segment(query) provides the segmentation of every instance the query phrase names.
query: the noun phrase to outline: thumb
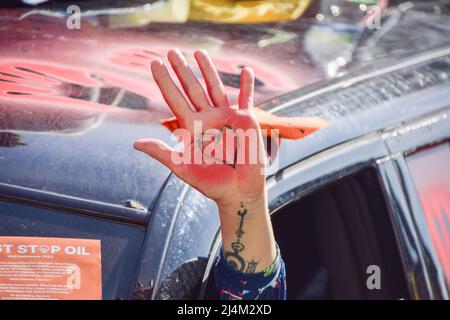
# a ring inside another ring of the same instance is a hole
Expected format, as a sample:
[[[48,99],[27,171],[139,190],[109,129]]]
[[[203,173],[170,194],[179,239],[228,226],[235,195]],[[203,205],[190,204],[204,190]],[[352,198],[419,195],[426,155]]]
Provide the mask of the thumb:
[[[171,170],[178,176],[181,172],[182,165],[179,160],[183,158],[183,153],[175,150],[160,140],[154,139],[141,139],[134,142],[134,148],[154,158],[163,164]]]

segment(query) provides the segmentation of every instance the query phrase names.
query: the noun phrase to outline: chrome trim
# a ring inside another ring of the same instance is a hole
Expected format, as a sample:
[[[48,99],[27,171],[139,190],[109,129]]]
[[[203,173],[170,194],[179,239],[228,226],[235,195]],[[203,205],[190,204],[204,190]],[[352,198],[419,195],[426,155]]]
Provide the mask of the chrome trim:
[[[450,54],[450,48],[445,48],[440,50],[434,51],[399,63],[394,65],[351,78],[347,80],[343,80],[320,89],[311,92],[302,96],[281,104],[268,110],[269,113],[274,113],[314,97],[342,88],[349,87],[363,81],[405,68],[428,61],[446,56]]]
[[[95,218],[100,218],[120,222],[133,224],[143,226],[147,226],[150,214],[148,209],[141,210],[123,206],[111,204],[93,200],[74,197],[41,190],[37,190],[19,186],[0,183],[0,200],[2,200],[46,208],[59,211],[64,211]]]

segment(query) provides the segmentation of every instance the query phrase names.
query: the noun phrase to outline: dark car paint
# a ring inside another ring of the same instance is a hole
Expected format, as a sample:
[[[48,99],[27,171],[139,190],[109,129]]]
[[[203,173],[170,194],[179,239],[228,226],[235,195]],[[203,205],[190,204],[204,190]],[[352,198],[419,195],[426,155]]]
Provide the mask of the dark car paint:
[[[79,230],[100,227],[105,220],[116,221],[110,226],[119,237],[125,224],[136,231],[136,238],[146,233],[145,246],[140,239],[129,242],[129,252],[140,251],[141,264],[123,258],[123,254],[107,245],[103,247],[102,256],[113,257],[114,265],[104,267],[107,277],[103,279],[104,299],[136,297],[143,291],[147,297],[151,283],[157,283],[188,257],[207,256],[218,226],[215,205],[171,176],[169,170],[158,162],[134,150],[132,146],[136,139],[150,136],[174,145],[170,133],[158,121],[171,115],[153,81],[148,68],[151,59],[163,57],[166,51],[175,45],[188,54],[198,47],[206,47],[212,55],[231,98],[235,99],[239,85],[239,72],[243,64],[253,67],[256,73],[256,100],[261,101],[323,78],[321,73],[314,70],[297,42],[310,23],[292,23],[287,26],[215,26],[206,23],[158,24],[128,29],[113,29],[102,25],[101,19],[89,18],[83,21],[81,30],[67,30],[63,19],[37,15],[24,16],[26,9],[0,10],[0,41],[2,45],[0,63],[0,189],[2,199],[28,205],[31,214],[45,208],[55,213],[39,216],[46,227],[38,232],[33,228],[22,228],[11,219],[3,219],[0,235],[24,235],[70,237],[100,237],[105,244],[112,241],[103,235],[81,232],[77,235],[67,229],[55,230],[52,226],[60,225],[58,215],[64,217],[66,212],[80,216]],[[287,27],[296,40],[264,47],[258,45],[258,41],[272,38]],[[126,291],[123,282],[128,278],[115,276],[119,272],[128,272],[140,264],[135,293],[130,280]],[[10,207],[2,206],[6,216],[13,214]],[[113,285],[119,285],[122,290],[112,290]],[[298,70],[294,73],[289,72],[293,66]]]
[[[142,110],[108,108],[96,102],[94,107],[90,102],[85,105],[79,94],[77,99],[48,101],[62,114],[48,122],[43,114],[44,121],[14,128],[8,120],[0,130],[18,135],[25,146],[18,144],[12,148],[1,148],[0,160],[3,168],[0,174],[1,198],[61,210],[74,212],[85,217],[87,224],[105,219],[118,220],[117,229],[123,224],[147,226],[143,249],[138,240],[133,243],[133,250],[140,250],[140,261],[136,273],[135,297],[152,297],[153,288],[182,263],[190,259],[215,253],[220,240],[217,236],[218,222],[215,205],[172,175],[161,164],[132,150],[132,141],[136,138],[150,135],[170,142],[170,136],[157,121],[168,114],[162,107],[160,100]],[[269,180],[269,195],[272,210],[276,210],[300,193],[293,191],[299,188],[305,192],[381,159],[388,158],[391,153],[381,141],[374,144],[364,142],[372,137],[373,133],[445,108],[449,99],[448,80],[401,93],[398,97],[375,101],[371,107],[347,114],[337,114],[334,125],[301,141],[283,142],[279,157],[281,166]],[[416,281],[425,285],[416,297],[426,298],[446,297],[439,277],[430,280],[428,269],[439,266],[435,259],[433,266],[422,258],[425,254],[421,248],[426,242],[426,234],[418,233],[411,221],[411,210],[403,205],[405,193],[401,185],[394,186],[397,176],[383,167],[393,164],[391,159],[379,164],[387,188],[391,207],[401,206],[401,210],[391,209],[406,273],[413,276],[409,283]],[[261,107],[269,110],[309,93],[321,97],[321,89],[332,92],[333,83],[340,83],[326,100],[337,99],[341,89],[366,72],[354,67],[346,78],[320,84],[269,102]],[[433,49],[428,47],[403,61],[409,61],[408,67],[415,71],[419,66],[441,61],[447,66],[447,47],[441,43]],[[21,95],[1,99],[12,104],[35,107],[34,102]],[[316,113],[316,109],[296,103],[290,110],[300,110],[301,114]],[[359,81],[373,93],[378,87],[370,87],[370,82],[383,76],[377,74]],[[23,32],[19,48],[27,52],[27,43],[31,43],[27,32]],[[134,200],[143,205],[144,211],[127,207],[126,200]],[[302,158],[300,175],[290,175],[289,170]],[[105,298],[125,298],[133,296],[131,290],[127,295],[105,296]],[[391,56],[386,63],[386,67],[398,65]],[[2,234],[22,234],[18,231],[2,229]],[[439,132],[443,137],[448,136],[445,125]],[[403,64],[398,69],[388,73],[394,78],[396,71],[402,72]],[[435,136],[427,136],[423,143],[435,140]],[[49,231],[34,235],[51,236],[53,231]],[[344,95],[342,106],[344,111],[347,106]],[[42,54],[41,60],[52,51],[48,50]],[[412,106],[412,112],[405,112],[406,106]],[[193,24],[192,28],[199,30],[201,25]],[[61,232],[58,236],[66,237],[70,234]],[[405,238],[405,234],[413,234],[412,238]],[[141,73],[137,79],[146,79]],[[33,189],[42,190],[37,195]],[[317,105],[321,105],[325,102],[318,100]],[[417,292],[413,285],[410,292]],[[68,52],[74,52],[69,44]],[[102,254],[114,254],[112,250]],[[357,99],[364,105],[362,97]]]
[[[163,118],[169,118],[171,114],[150,76],[149,63],[152,59],[162,57],[174,44],[188,54],[198,47],[209,48],[231,98],[235,98],[239,85],[239,72],[243,65],[252,66],[257,75],[256,100],[262,101],[320,79],[320,72],[314,70],[295,41],[264,47],[258,46],[258,41],[272,37],[280,29],[247,27],[245,34],[242,27],[224,26],[205,28],[207,24],[191,23],[180,25],[152,24],[146,27],[127,29],[110,29],[90,20],[83,22],[81,31],[65,29],[65,20],[38,15],[20,18],[26,11],[0,9],[0,38],[2,49],[0,60],[0,113],[1,142],[11,148],[2,148],[0,182],[48,192],[120,206],[132,199],[148,209],[170,172],[156,161],[136,152],[132,146],[135,139],[152,136],[174,145],[170,133],[158,122]],[[307,25],[301,23],[290,27],[300,35]],[[17,166],[16,158],[21,157],[21,166]],[[297,72],[290,72],[294,66]]]

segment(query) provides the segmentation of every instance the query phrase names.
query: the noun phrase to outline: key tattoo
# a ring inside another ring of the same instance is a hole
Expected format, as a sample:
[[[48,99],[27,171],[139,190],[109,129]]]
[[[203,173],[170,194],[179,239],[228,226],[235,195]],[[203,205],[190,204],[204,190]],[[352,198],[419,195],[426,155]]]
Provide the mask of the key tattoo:
[[[246,233],[243,229],[244,219],[247,214],[247,210],[242,202],[240,207],[237,212],[237,215],[240,216],[240,223],[238,228],[236,232],[237,240],[231,244],[232,252],[230,251],[225,252],[225,260],[229,263],[231,267],[241,272],[250,273],[255,273],[259,261],[252,260],[246,262],[240,253],[245,250],[245,245],[241,242],[242,236]]]

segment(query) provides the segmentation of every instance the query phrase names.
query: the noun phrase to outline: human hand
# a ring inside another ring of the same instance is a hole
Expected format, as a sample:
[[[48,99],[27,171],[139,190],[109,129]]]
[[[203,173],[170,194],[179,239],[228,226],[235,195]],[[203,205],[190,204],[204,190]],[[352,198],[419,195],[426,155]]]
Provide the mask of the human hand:
[[[247,202],[256,201],[264,192],[265,185],[264,166],[265,151],[261,136],[261,131],[253,111],[254,76],[251,68],[243,68],[241,72],[241,86],[237,106],[230,105],[221,80],[208,54],[202,50],[195,51],[194,56],[199,66],[206,84],[207,94],[179,50],[169,50],[168,59],[183,88],[184,95],[175,83],[161,60],[152,61],[151,68],[153,76],[166,102],[175,115],[180,128],[175,133],[182,138],[184,145],[184,152],[176,151],[161,141],[153,139],[142,139],[135,142],[135,148],[149,155],[163,163],[181,179],[215,201],[221,206],[234,205],[242,201]],[[201,130],[195,128],[201,126]]]

